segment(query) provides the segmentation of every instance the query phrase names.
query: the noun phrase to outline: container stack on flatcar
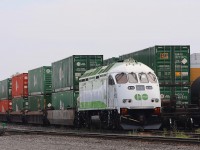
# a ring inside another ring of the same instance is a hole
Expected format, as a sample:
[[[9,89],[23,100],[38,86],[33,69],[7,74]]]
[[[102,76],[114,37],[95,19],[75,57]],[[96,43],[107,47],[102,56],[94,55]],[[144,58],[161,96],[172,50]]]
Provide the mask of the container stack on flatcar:
[[[66,58],[56,62],[52,63],[52,106],[54,110],[50,111],[48,111],[48,119],[52,125],[53,124],[72,125],[73,125],[74,117],[77,104],[77,98],[79,94],[79,78],[88,70],[97,67],[102,66],[103,62],[103,56],[101,55],[73,55],[73,56]]]
[[[16,122],[21,122],[25,121],[25,110],[27,110],[28,106],[28,73],[21,73],[23,74],[19,74],[12,77],[12,111],[10,113],[11,118],[10,116],[11,121]]]
[[[51,108],[52,102],[51,103],[52,83],[52,70],[51,66],[44,66],[31,70],[28,71],[28,94],[29,92],[28,101],[28,111],[26,111],[26,118],[29,123],[35,123],[40,124],[41,122],[46,123],[47,123],[46,117],[47,113],[47,110]]]
[[[120,56],[121,61],[130,57],[140,62],[142,62],[147,65],[154,70],[159,79],[159,80],[161,91],[162,107],[166,108],[166,107],[170,106],[170,108],[184,105],[184,104],[188,104],[190,99],[190,87],[190,53],[190,46],[186,46],[182,45],[178,46],[173,46],[169,45],[171,46],[156,46],[144,49],[144,50],[139,51],[124,55]]]
[[[193,126],[193,124],[199,120],[199,108],[191,105],[190,90],[190,46],[186,45],[167,45],[169,46],[161,45],[155,46],[138,51],[128,54],[120,56],[120,61],[129,58],[133,58],[138,61],[142,62],[147,65],[154,70],[159,79],[161,96],[162,102],[162,112],[164,125],[168,124],[171,126],[175,127],[179,124],[187,126]]]
[[[12,92],[11,86],[12,82],[11,84],[11,79],[9,78],[1,81],[0,82],[0,117],[1,121],[6,121],[7,119],[8,112],[12,109],[12,94],[11,90]]]

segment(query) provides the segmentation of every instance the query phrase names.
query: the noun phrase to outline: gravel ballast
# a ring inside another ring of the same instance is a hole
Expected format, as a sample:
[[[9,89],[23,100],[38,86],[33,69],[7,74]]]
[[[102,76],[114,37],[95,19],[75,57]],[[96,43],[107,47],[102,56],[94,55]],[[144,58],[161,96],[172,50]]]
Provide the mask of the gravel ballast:
[[[0,149],[3,150],[37,150],[35,149],[42,150],[72,150],[70,149],[77,150],[130,150],[173,150],[186,150],[190,149],[195,150],[199,150],[199,146],[197,145],[182,144],[170,143],[152,142],[148,142],[136,140],[137,141],[129,140],[108,140],[97,138],[74,137],[59,136],[43,135],[42,135],[3,135],[5,136],[0,136]]]

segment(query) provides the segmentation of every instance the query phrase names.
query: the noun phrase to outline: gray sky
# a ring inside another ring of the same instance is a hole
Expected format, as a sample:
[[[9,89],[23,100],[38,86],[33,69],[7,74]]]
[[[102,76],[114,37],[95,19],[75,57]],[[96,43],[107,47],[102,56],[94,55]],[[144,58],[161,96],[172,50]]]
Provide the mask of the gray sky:
[[[199,52],[200,48],[200,0],[0,0],[0,80],[4,79],[9,77],[17,72],[28,72],[28,70],[45,65],[51,65],[52,62],[77,54],[103,54],[104,58],[108,58],[132,52],[158,44],[177,45],[191,45],[191,53]]]

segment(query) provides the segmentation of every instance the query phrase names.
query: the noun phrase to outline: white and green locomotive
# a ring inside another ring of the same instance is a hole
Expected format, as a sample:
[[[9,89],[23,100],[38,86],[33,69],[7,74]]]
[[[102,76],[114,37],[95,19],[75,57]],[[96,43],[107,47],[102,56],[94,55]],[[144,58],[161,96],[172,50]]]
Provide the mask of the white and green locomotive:
[[[107,66],[100,67],[86,71],[79,81],[79,91],[78,108],[76,118],[76,124],[85,126],[90,127],[93,123],[98,121],[100,125],[106,128],[117,128],[121,127],[124,129],[136,129],[140,128],[149,129],[158,129],[161,125],[159,118],[160,114],[161,103],[160,94],[160,90],[158,80],[153,70],[144,64],[137,62],[133,60],[125,60],[127,61],[114,63]]]

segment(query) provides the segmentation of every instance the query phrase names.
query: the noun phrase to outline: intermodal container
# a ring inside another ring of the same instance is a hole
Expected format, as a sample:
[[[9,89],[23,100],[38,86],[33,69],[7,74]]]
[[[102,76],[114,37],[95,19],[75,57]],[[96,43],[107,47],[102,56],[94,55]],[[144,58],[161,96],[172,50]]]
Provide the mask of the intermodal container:
[[[79,88],[79,79],[85,72],[85,71],[93,68],[98,67],[103,65],[103,55],[74,55],[72,56],[59,61],[52,63],[52,91],[54,92],[70,90],[78,90]]]
[[[103,65],[108,65],[112,63],[118,62],[120,60],[119,57],[113,57],[111,58],[106,59],[103,61]]]
[[[49,107],[52,106],[51,99],[51,95],[32,95],[34,96],[30,96],[28,97],[29,111],[39,111],[47,109],[48,105]]]
[[[45,66],[31,70],[28,71],[28,91],[29,95],[35,95],[50,94],[52,90],[52,71],[51,66]]]
[[[190,59],[191,64],[190,62],[191,65],[190,68],[190,76],[191,86],[193,82],[199,77],[200,77],[200,53],[193,53],[195,54],[191,54]]]
[[[186,45],[167,45],[169,46],[162,45],[158,45],[153,47],[148,48],[128,54],[120,56],[120,60],[124,60],[129,58],[133,58],[137,61],[141,62],[152,68],[158,77],[161,89],[161,96],[162,100],[169,100],[176,96],[178,102],[182,101],[184,103],[189,103],[189,97],[190,93],[188,89],[190,84],[190,46]],[[177,90],[173,90],[176,86]],[[182,96],[180,96],[182,92],[183,92]]]
[[[52,105],[55,110],[64,110],[72,108],[75,108],[77,105],[77,100],[79,93],[79,92],[71,90],[70,91],[66,91],[54,93],[52,95]]]
[[[13,77],[12,78],[12,96],[13,98],[18,97],[27,97],[28,95],[28,73],[21,73],[23,74],[16,75]]]
[[[13,98],[12,101],[12,110],[15,112],[21,111],[28,110],[28,98],[19,97],[17,98]]]
[[[9,78],[1,81],[0,82],[0,100],[10,100],[12,97],[12,86],[11,88],[12,84],[11,79]]]
[[[12,110],[12,101],[10,100],[1,100],[0,103],[0,112],[2,113],[9,112],[7,111]]]

